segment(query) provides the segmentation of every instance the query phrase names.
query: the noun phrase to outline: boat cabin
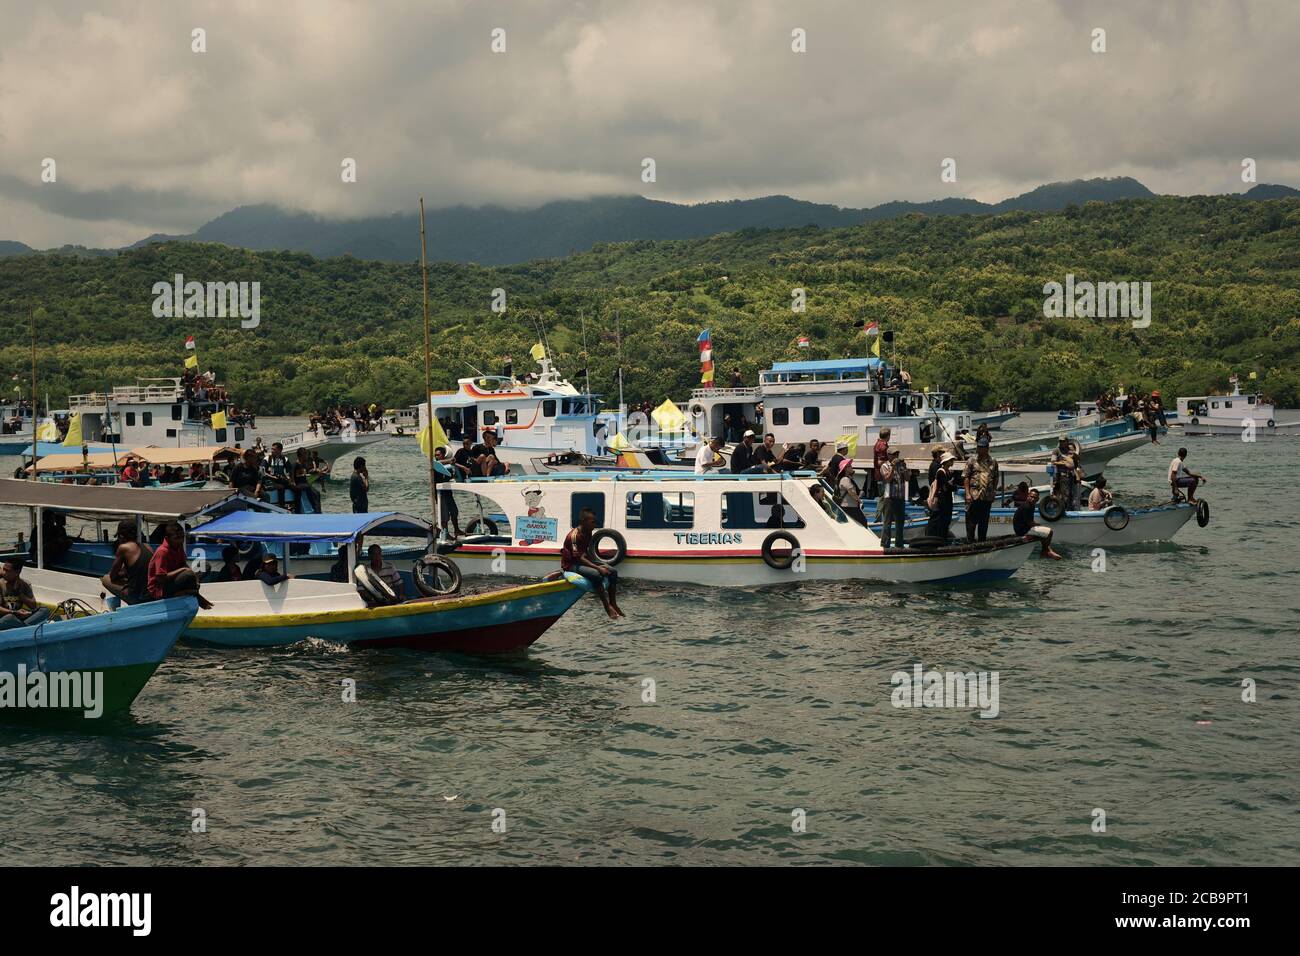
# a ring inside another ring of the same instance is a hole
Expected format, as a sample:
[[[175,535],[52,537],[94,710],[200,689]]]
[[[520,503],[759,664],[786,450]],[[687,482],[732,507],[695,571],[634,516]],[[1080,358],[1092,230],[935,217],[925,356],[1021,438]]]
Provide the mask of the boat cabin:
[[[232,420],[233,410],[225,398],[200,400],[193,394],[187,396],[182,377],[139,379],[136,385],[113,388],[107,393],[95,392],[69,396],[69,414],[82,416],[82,435],[86,443],[113,444],[130,447],[147,445],[177,447],[230,444],[240,447],[250,447],[257,436],[252,428]],[[213,429],[211,421],[214,413],[227,415],[227,426]]]

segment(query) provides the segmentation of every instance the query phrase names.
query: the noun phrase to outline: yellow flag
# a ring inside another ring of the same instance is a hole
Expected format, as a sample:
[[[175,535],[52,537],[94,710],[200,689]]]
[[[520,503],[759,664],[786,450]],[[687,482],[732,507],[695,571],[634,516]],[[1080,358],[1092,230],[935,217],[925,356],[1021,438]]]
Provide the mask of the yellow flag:
[[[1257,379],[1257,374],[1254,370],[1249,373],[1249,379],[1253,380]]]
[[[223,411],[215,411],[211,417],[211,425],[214,430],[220,429],[224,429],[228,427],[227,418]]]
[[[54,442],[58,442],[58,431],[57,424],[53,421],[47,421],[42,423],[36,428],[36,441]]]
[[[197,368],[199,363],[196,355],[190,355],[185,358],[184,366],[187,368]]]
[[[530,355],[533,360],[539,362],[545,357],[545,350],[542,343],[537,343],[530,349]]]
[[[615,451],[620,451],[634,447],[620,431],[608,442],[608,448]]]
[[[879,337],[874,337],[871,350],[874,356],[879,357],[880,355],[880,341]]]
[[[64,447],[78,447],[83,443],[82,414],[78,414],[71,419],[68,431],[63,442]]]
[[[837,448],[840,444],[847,446],[847,457],[851,459],[855,458],[858,446],[858,438],[856,433],[845,433],[836,442]]]
[[[426,457],[432,457],[434,449],[446,446],[450,443],[438,419],[435,415],[429,427],[423,429],[419,432],[418,439],[421,450]]]
[[[687,420],[676,404],[669,399],[667,399],[651,413],[651,417],[661,430],[665,432],[673,432],[681,430]]]

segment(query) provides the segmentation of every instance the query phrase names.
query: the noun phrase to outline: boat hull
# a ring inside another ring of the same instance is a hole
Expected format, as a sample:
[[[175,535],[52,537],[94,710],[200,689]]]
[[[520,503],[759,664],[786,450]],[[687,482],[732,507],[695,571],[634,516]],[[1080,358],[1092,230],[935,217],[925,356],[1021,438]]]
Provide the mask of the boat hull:
[[[1242,438],[1245,433],[1245,427],[1240,421],[1229,424],[1212,423],[1203,421],[1193,424],[1189,421],[1180,426],[1185,436],[1206,436]],[[1256,439],[1268,437],[1300,437],[1300,421],[1278,423],[1271,427],[1264,423],[1256,423],[1253,437]]]
[[[179,598],[128,607],[83,618],[47,623],[41,626],[0,631],[0,671],[15,674],[20,664],[28,674],[39,671],[48,674],[102,675],[101,717],[127,711],[196,614],[198,604],[191,598]],[[0,707],[0,718],[81,717],[85,707],[27,709]],[[29,571],[27,577],[37,578],[43,572]],[[34,582],[34,588],[41,597],[39,582]]]
[[[1054,522],[1036,519],[1039,525],[1050,528],[1053,533],[1053,546],[1080,547],[1092,546],[1105,547],[1119,547],[1152,541],[1169,540],[1189,521],[1197,515],[1195,507],[1184,503],[1129,511],[1129,522],[1121,530],[1112,530],[1105,524],[1103,511],[1070,511]],[[1013,525],[1014,509],[993,509],[990,514],[990,530],[1009,530]],[[952,528],[960,529],[964,520],[964,511],[955,511]]]
[[[998,547],[981,551],[945,550],[808,551],[802,570],[778,570],[766,564],[758,550],[726,552],[643,551],[632,549],[617,567],[620,580],[696,584],[720,587],[781,585],[813,580],[860,580],[893,583],[963,584],[998,581],[1012,576],[1037,545],[1033,539],[1006,538]],[[504,574],[535,577],[559,566],[559,553],[517,546],[466,545],[451,555],[467,574]]]
[[[367,447],[394,437],[391,433],[380,431],[375,432],[363,432],[348,436],[340,434],[326,435],[327,434],[313,435],[309,432],[281,439],[285,455],[291,458],[301,449],[316,453],[325,461],[332,465],[340,458],[349,453],[361,455]]]
[[[573,575],[576,580],[560,580],[481,593],[381,607],[317,611],[281,611],[262,614],[233,614],[223,607],[215,587],[212,591],[217,599],[214,609],[201,611],[184,635],[188,641],[224,647],[282,646],[312,639],[360,647],[402,647],[428,651],[447,651],[478,654],[518,651],[530,646],[589,589],[584,580]]]

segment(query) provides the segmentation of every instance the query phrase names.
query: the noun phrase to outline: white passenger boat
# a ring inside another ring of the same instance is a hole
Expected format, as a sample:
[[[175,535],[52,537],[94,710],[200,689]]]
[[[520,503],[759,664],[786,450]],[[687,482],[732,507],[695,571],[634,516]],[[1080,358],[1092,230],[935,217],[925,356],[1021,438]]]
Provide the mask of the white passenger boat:
[[[412,406],[406,408],[386,410],[381,420],[379,430],[398,437],[415,437],[418,433],[420,419],[418,407]]]
[[[0,454],[16,454],[18,450],[31,444],[34,434],[32,405],[26,402],[15,402],[5,401],[0,403]]]
[[[83,441],[93,445],[176,447],[227,445],[248,449],[257,441],[257,430],[245,419],[237,419],[224,389],[213,386],[220,399],[200,401],[192,395],[187,396],[182,377],[139,379],[136,385],[112,388],[108,393],[94,392],[69,396],[69,412],[71,416],[81,415]],[[212,428],[213,413],[226,415],[226,427]]]
[[[321,427],[278,439],[282,444],[285,455],[292,459],[300,449],[315,453],[332,466],[337,459],[349,454],[363,456],[368,447],[393,437],[393,433],[384,431],[360,432],[353,426],[334,432],[327,432]]]
[[[558,568],[562,543],[585,507],[595,512],[599,529],[593,537],[593,551],[617,568],[622,579],[730,586],[786,584],[809,580],[860,580],[955,584],[993,581],[1012,576],[1037,546],[1034,538],[1001,537],[971,546],[883,549],[876,533],[852,520],[828,499],[825,510],[811,495],[820,482],[810,474],[681,476],[670,473],[590,473],[474,480],[456,488],[489,499],[485,512],[503,514],[505,527],[489,525],[489,534],[459,540],[453,558],[467,572],[536,576]]]
[[[1184,525],[1194,518],[1203,527],[1209,522],[1209,504],[1191,505],[1184,502],[1141,508],[1128,508],[1116,504],[1102,511],[1084,510],[1071,510],[1052,520],[1039,516],[1038,522],[1052,529],[1054,545],[1082,547],[1117,547],[1149,542],[1171,540]],[[1014,508],[994,508],[990,514],[990,532],[995,527],[1010,532],[1014,517]],[[952,528],[959,530],[964,519],[964,511],[955,511]]]
[[[986,425],[991,431],[998,430],[1006,423],[1019,416],[1020,412],[1009,410],[993,410],[995,411],[972,413],[972,423],[977,427],[982,424]]]
[[[1282,422],[1276,421],[1276,409],[1272,403],[1264,401],[1259,392],[1243,393],[1235,374],[1229,381],[1234,390],[1228,395],[1206,395],[1177,398],[1177,412],[1185,435],[1228,436],[1240,438],[1248,435],[1252,438],[1300,436],[1300,420]]]
[[[498,437],[497,458],[514,473],[530,473],[537,470],[536,460],[549,461],[604,457],[607,453],[605,424],[598,420],[601,405],[597,397],[579,390],[556,370],[547,356],[538,360],[541,370],[534,381],[523,381],[512,375],[484,375],[459,379],[456,391],[430,393],[430,404],[445,433],[456,443],[459,434],[480,442],[483,431],[494,430]],[[427,427],[428,404],[419,405],[420,428]]]

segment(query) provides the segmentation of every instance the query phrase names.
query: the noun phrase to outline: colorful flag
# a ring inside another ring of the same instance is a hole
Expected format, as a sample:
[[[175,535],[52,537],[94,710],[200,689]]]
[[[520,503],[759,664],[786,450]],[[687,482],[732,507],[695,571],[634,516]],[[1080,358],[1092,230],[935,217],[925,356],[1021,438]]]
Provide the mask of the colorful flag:
[[[711,339],[709,330],[705,328],[697,338],[697,342],[699,346],[701,366],[701,384],[708,388],[713,386],[713,373],[714,367],[712,357]]]
[[[82,414],[78,414],[71,419],[67,433],[63,442],[63,446],[68,447],[76,447],[83,444],[82,419]]]
[[[866,336],[871,337],[878,335],[879,331],[879,326],[877,322],[873,321],[865,325],[864,333]]]
[[[880,356],[880,342],[879,338],[875,338],[872,343],[871,351],[873,355],[879,358]]]
[[[211,417],[211,425],[214,430],[228,428],[227,418],[224,411],[215,411]]]
[[[530,351],[530,355],[533,360],[539,362],[545,358],[545,349],[542,343],[539,342],[532,347]]]
[[[436,415],[431,420],[430,426],[420,430],[418,437],[420,447],[425,457],[432,457],[434,449],[441,447],[446,447],[450,443]]]
[[[810,347],[810,340],[808,336],[799,336],[797,343],[798,347],[805,349]]]
[[[195,340],[193,335],[187,335],[185,342],[185,348],[188,350],[193,350],[196,348],[195,344]]]
[[[186,357],[184,364],[185,368],[197,368],[199,363],[196,355],[191,355]]]

